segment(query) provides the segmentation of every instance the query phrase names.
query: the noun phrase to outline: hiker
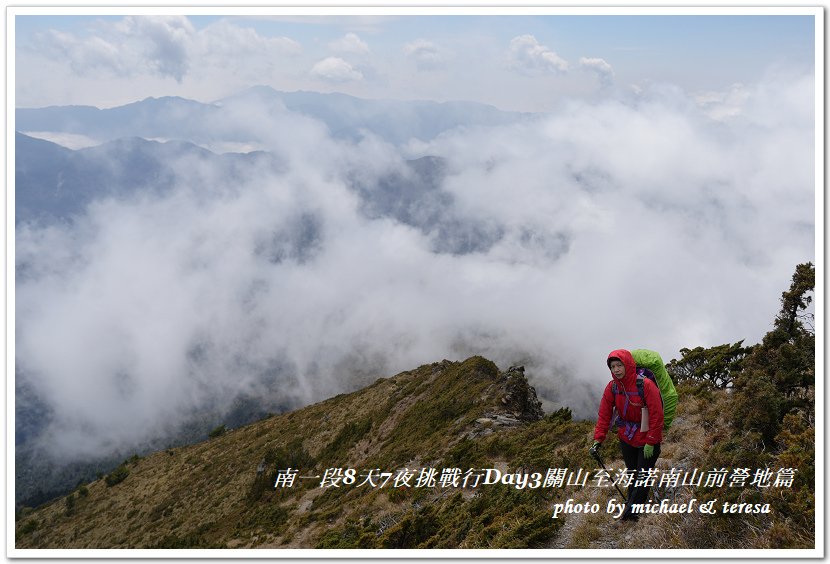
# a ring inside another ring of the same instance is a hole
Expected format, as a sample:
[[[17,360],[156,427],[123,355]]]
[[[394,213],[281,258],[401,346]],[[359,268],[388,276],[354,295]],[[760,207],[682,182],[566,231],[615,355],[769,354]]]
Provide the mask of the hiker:
[[[628,470],[634,477],[628,489],[627,502],[621,520],[636,520],[639,516],[631,510],[632,504],[640,504],[648,502],[649,487],[635,484],[642,471],[653,468],[659,456],[664,424],[664,412],[659,387],[649,378],[640,377],[638,382],[637,366],[632,355],[628,350],[620,349],[610,353],[606,361],[613,377],[605,388],[600,402],[593,443],[590,450],[591,455],[596,457],[597,450],[605,438],[609,427],[616,421],[622,456]],[[647,417],[643,418],[644,406],[647,410]],[[612,420],[616,410],[616,420]]]

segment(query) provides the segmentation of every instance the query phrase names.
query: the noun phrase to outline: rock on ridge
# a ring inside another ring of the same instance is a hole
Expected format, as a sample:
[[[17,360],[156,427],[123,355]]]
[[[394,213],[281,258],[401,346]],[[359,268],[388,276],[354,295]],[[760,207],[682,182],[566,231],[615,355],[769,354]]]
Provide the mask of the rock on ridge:
[[[488,435],[500,428],[513,427],[541,420],[545,414],[539,401],[534,387],[529,384],[524,374],[524,366],[512,366],[507,371],[499,373],[497,380],[502,392],[497,405],[500,410],[485,413],[475,421],[474,427],[465,435],[471,439]]]

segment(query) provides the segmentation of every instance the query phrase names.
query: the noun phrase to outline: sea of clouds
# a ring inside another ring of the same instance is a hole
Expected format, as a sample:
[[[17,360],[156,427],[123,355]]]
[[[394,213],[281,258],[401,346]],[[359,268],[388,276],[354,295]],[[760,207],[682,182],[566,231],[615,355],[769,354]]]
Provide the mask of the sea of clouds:
[[[616,348],[652,348],[667,360],[678,357],[680,348],[757,341],[768,331],[796,264],[816,259],[814,76],[771,72],[761,83],[700,100],[672,86],[653,85],[637,92],[619,92],[600,101],[566,103],[554,112],[496,127],[460,127],[433,138],[395,145],[367,132],[358,140],[336,138],[321,122],[283,109],[251,103],[224,107],[226,121],[214,123],[216,147],[244,132],[251,145],[275,154],[274,160],[252,160],[249,168],[230,175],[211,161],[189,158],[170,163],[177,175],[173,190],[97,200],[71,221],[19,224],[16,229],[15,348],[18,384],[29,388],[49,414],[39,442],[52,455],[73,459],[130,448],[172,434],[202,412],[225,413],[242,396],[274,410],[305,405],[427,363],[481,354],[500,365],[524,364],[547,409],[569,405],[579,417],[592,417],[607,375],[606,354]],[[378,187],[395,177],[410,187],[422,182],[407,162],[426,156],[441,158],[436,183],[410,198],[406,212],[372,205]]]

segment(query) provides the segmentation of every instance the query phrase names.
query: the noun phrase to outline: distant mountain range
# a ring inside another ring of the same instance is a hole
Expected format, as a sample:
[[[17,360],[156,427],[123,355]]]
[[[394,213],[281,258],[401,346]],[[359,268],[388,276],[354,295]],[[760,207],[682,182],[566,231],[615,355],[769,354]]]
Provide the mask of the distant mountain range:
[[[15,197],[16,223],[35,220],[47,222],[71,217],[84,211],[92,200],[104,198],[125,198],[142,191],[162,195],[172,187],[179,176],[175,165],[185,159],[192,165],[199,163],[213,168],[220,178],[233,177],[252,164],[265,165],[274,170],[279,170],[279,160],[275,155],[263,152],[215,154],[192,143],[181,141],[158,142],[136,137],[127,137],[109,141],[97,146],[78,150],[68,149],[52,142],[17,133],[15,140]],[[199,167],[190,166],[187,175],[194,176],[199,174]]]
[[[249,112],[268,112],[276,123],[287,115],[301,115],[322,122],[334,138],[357,139],[369,132],[391,143],[403,143],[412,139],[429,140],[454,128],[497,126],[529,119],[531,115],[501,111],[491,106],[471,102],[389,101],[365,100],[342,94],[325,94],[310,92],[279,92],[269,87],[257,86],[209,105],[177,97],[152,98],[107,110],[83,105],[16,110],[16,222],[65,220],[84,211],[91,201],[105,197],[124,198],[147,190],[160,196],[183,179],[175,165],[187,158],[187,175],[199,174],[195,162],[210,169],[214,178],[232,181],[254,163],[278,174],[282,169],[281,155],[267,151],[213,152],[203,148],[220,145],[260,146],[255,129],[234,124],[234,119]],[[487,250],[503,236],[503,229],[495,222],[461,216],[453,210],[453,197],[441,187],[448,170],[444,160],[435,156],[409,161],[408,170],[388,173],[375,182],[367,183],[363,175],[346,173],[345,181],[361,196],[363,212],[370,218],[389,217],[435,236],[434,251],[460,254]],[[61,134],[84,136],[100,144],[74,151],[45,139]]]
[[[187,140],[199,144],[216,140],[217,124],[221,123],[225,136],[229,130],[222,112],[231,106],[244,114],[244,108],[253,105],[269,108],[274,112],[285,111],[298,113],[324,123],[334,138],[359,139],[366,130],[393,144],[400,144],[415,138],[426,141],[456,127],[495,126],[526,119],[532,115],[502,111],[492,106],[471,102],[451,102],[368,100],[337,93],[295,92],[280,92],[268,86],[256,86],[237,94],[212,103],[203,103],[178,97],[150,98],[123,106],[105,109],[88,106],[57,106],[42,108],[19,108],[15,111],[17,132],[58,132],[84,135],[102,142],[125,137],[134,137]],[[248,141],[240,136],[231,135],[228,141]]]
[[[68,220],[84,212],[91,202],[105,198],[125,199],[141,194],[165,195],[177,182],[195,183],[199,174],[209,174],[212,181],[232,182],[244,175],[244,171],[255,165],[278,175],[283,167],[279,155],[263,151],[216,154],[191,143],[181,141],[157,142],[136,137],[124,138],[81,150],[71,150],[51,142],[16,133],[16,224],[29,221],[46,222]],[[361,210],[370,219],[388,217],[434,235],[434,251],[462,254],[487,250],[503,236],[503,230],[498,224],[460,215],[453,210],[453,196],[441,187],[446,172],[445,161],[437,157],[424,157],[407,162],[406,170],[387,173],[376,182],[366,183],[358,174],[348,174],[344,180],[361,197]],[[188,165],[183,172],[182,161]]]
[[[182,185],[206,192],[216,186],[241,186],[253,171],[279,178],[289,170],[286,156],[275,150],[219,151],[205,147],[267,145],[256,137],[257,129],[234,121],[265,113],[264,128],[298,119],[317,121],[334,137],[349,143],[371,133],[394,145],[416,138],[425,141],[455,128],[496,126],[528,119],[528,115],[500,111],[493,107],[469,102],[409,102],[365,100],[344,95],[307,92],[283,93],[267,87],[255,87],[236,95],[208,104],[176,97],[152,98],[110,109],[79,106],[16,109],[15,147],[15,223],[39,226],[79,221],[94,202],[166,196]],[[358,196],[360,211],[369,220],[388,218],[419,230],[431,239],[435,253],[463,254],[487,251],[505,235],[503,226],[461,213],[443,183],[452,172],[445,158],[428,156],[403,162],[401,166],[369,177],[354,164],[344,167],[340,181]],[[62,469],[38,459],[27,447],[45,427],[49,410],[26,385],[26,375],[20,372],[17,414],[17,500],[39,503],[112,463],[110,458]],[[311,210],[302,212],[296,222],[284,225],[274,237],[255,249],[265,259],[277,263],[288,258],[303,262],[320,242],[321,220]],[[272,409],[249,398],[238,398],[239,408],[224,418],[244,424]],[[206,422],[202,421],[177,437],[162,437],[151,444],[178,444],[204,435]],[[91,146],[73,149],[49,140],[63,135],[88,137]],[[31,271],[25,260],[18,258],[15,270],[17,283],[25,283]]]

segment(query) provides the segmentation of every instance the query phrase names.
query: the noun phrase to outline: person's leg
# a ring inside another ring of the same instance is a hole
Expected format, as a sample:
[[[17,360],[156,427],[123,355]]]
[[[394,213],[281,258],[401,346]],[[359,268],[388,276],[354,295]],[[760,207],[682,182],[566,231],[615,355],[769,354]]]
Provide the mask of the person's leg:
[[[630,471],[634,471],[634,477],[631,485],[628,489],[628,494],[626,507],[621,518],[625,520],[638,520],[639,514],[632,512],[632,504],[641,504],[647,502],[650,490],[649,486],[641,485],[637,485],[637,480],[644,476],[644,470],[648,470],[654,467],[659,456],[660,452],[660,445],[655,445],[653,456],[649,459],[645,459],[643,452],[643,447],[635,447],[628,445],[621,447],[623,450],[623,456],[627,467]]]
[[[643,448],[638,448],[637,475],[634,480],[645,478],[646,470],[653,469],[660,454],[660,444],[654,446],[654,455],[649,459],[645,459],[643,452]],[[631,498],[631,503],[640,504],[648,502],[651,487],[646,485],[636,486],[632,493]]]
[[[633,477],[627,490],[626,506],[621,518],[625,520],[632,518],[630,507],[631,500],[635,490],[634,484],[636,479],[639,458],[641,457],[641,450],[620,440],[620,445],[621,453],[629,473]]]

